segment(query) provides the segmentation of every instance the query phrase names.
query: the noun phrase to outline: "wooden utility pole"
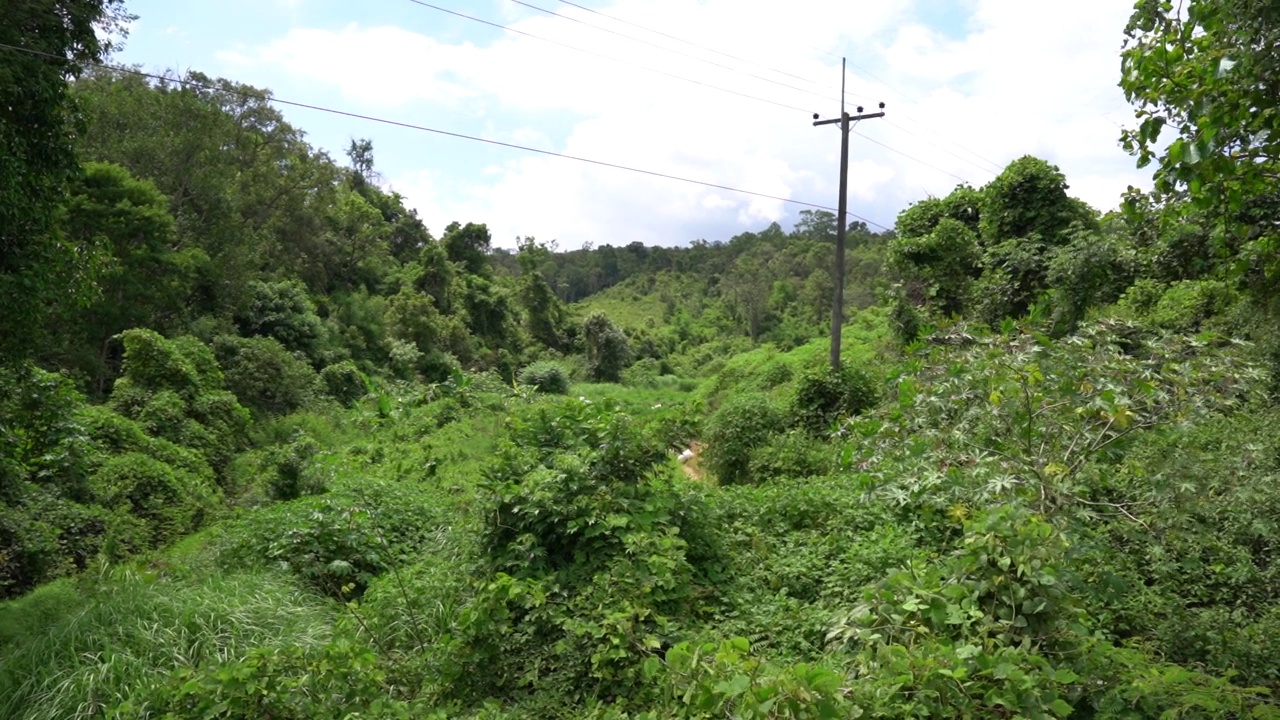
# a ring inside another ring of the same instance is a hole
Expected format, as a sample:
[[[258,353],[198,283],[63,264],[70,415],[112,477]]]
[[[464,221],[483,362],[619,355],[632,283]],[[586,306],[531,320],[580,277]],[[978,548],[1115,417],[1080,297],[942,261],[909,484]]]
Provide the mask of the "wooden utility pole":
[[[862,105],[857,107],[857,115],[850,116],[845,110],[845,59],[842,58],[841,109],[841,116],[837,119],[819,120],[817,112],[813,116],[815,126],[839,123],[842,135],[841,146],[840,173],[835,266],[835,285],[832,316],[830,362],[833,371],[838,371],[840,366],[842,325],[843,321],[847,198],[849,143],[849,134],[853,124],[861,120],[884,117],[884,102],[879,103],[880,112],[868,113],[864,114]]]

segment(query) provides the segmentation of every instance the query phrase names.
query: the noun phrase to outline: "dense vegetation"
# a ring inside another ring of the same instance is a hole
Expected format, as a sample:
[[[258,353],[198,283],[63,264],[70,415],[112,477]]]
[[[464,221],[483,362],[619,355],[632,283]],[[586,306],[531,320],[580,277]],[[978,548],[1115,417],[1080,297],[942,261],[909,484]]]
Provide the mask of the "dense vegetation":
[[[1154,193],[1129,192],[1119,210],[1104,215],[1071,196],[1061,171],[1038,157],[1016,159],[992,182],[912,204],[888,234],[851,227],[843,365],[827,367],[835,217],[808,211],[789,233],[776,224],[720,243],[559,251],[530,237],[499,251],[482,223],[453,223],[436,236],[376,176],[372,144],[355,140],[342,164],[308,144],[257,89],[195,73],[161,82],[94,65],[108,50],[93,31],[128,19],[116,1],[36,0],[0,39],[67,58],[66,64],[0,50],[0,688],[0,718],[1070,717],[1280,718],[1280,564],[1279,334],[1273,13],[1240,0],[1190,0],[1183,9],[1141,0],[1127,29],[1121,82],[1141,121],[1125,138],[1140,163],[1158,163]],[[1163,151],[1161,127],[1178,135]]]

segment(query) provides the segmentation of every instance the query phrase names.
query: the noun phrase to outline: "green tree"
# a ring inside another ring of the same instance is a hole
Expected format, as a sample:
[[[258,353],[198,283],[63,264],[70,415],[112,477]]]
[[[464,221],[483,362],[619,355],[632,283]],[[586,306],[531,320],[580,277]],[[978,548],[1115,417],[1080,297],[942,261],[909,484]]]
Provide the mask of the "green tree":
[[[559,349],[563,342],[563,326],[566,320],[566,314],[563,306],[543,275],[541,268],[550,259],[551,249],[531,238],[524,238],[518,245],[517,258],[521,272],[519,281],[518,298],[525,312],[526,327],[530,335],[537,341],[550,348]]]
[[[4,5],[4,22],[0,24],[0,43],[29,50],[31,55],[10,49],[0,50],[0,363],[29,357],[37,347],[50,310],[83,304],[94,295],[92,249],[63,236],[56,226],[57,211],[69,181],[80,172],[73,144],[77,129],[76,104],[69,94],[67,80],[81,74],[86,65],[98,62],[113,49],[110,33],[120,33],[127,18],[120,0],[28,0]]]
[[[1085,204],[1067,195],[1068,185],[1059,168],[1039,158],[1025,156],[1013,162],[981,191],[978,226],[984,244],[994,245],[1008,240],[1038,236],[1042,242],[1055,246],[1064,243],[1066,231],[1076,222],[1096,228],[1096,214]]]
[[[969,227],[949,217],[943,217],[924,236],[901,236],[890,243],[889,262],[898,278],[908,285],[907,290],[915,304],[934,307],[945,315],[958,315],[964,312],[971,282],[981,273],[980,256],[976,235]]]
[[[628,340],[624,332],[620,329],[603,313],[595,312],[588,316],[584,322],[584,335],[588,372],[593,380],[601,382],[620,382],[622,372],[631,362],[631,352]]]
[[[99,278],[102,295],[85,310],[68,313],[59,323],[66,339],[58,364],[84,372],[97,396],[105,395],[111,376],[111,362],[118,347],[111,340],[118,333],[134,326],[173,330],[185,312],[185,303],[202,268],[209,262],[207,256],[199,249],[177,250],[174,218],[168,212],[168,201],[151,182],[135,179],[124,168],[113,164],[87,163],[82,176],[72,183],[65,214],[66,237],[84,246],[100,246],[104,252],[105,263]]]
[[[723,282],[723,291],[732,304],[739,318],[746,322],[748,333],[753,341],[758,340],[764,330],[769,308],[769,300],[773,285],[773,274],[770,266],[767,247],[747,253],[739,257]]]
[[[1176,9],[1168,2],[1139,0],[1127,26],[1120,85],[1136,110],[1138,125],[1125,131],[1121,139],[1142,168],[1157,160],[1155,175],[1156,201],[1175,211],[1178,225],[1203,225],[1209,230],[1213,254],[1243,283],[1258,311],[1250,318],[1254,335],[1273,357],[1273,373],[1280,383],[1280,305],[1276,279],[1280,266],[1280,204],[1275,189],[1280,176],[1280,58],[1274,50],[1280,43],[1280,11],[1275,4],[1237,0],[1190,0]]]
[[[464,227],[455,222],[446,228],[442,243],[451,262],[460,263],[465,272],[476,275],[488,276],[491,272],[487,256],[491,245],[491,236],[487,227],[483,224],[468,223]]]
[[[1126,148],[1138,156],[1140,168],[1157,159],[1156,190],[1165,195],[1184,191],[1194,208],[1216,210],[1220,219],[1243,210],[1256,197],[1273,192],[1280,152],[1280,56],[1273,51],[1280,43],[1280,9],[1273,4],[1240,0],[1190,0],[1175,10],[1169,1],[1139,0],[1126,30],[1126,46],[1123,54],[1121,87],[1136,109],[1140,124],[1122,135]],[[1166,151],[1157,158],[1165,129],[1175,134]]]

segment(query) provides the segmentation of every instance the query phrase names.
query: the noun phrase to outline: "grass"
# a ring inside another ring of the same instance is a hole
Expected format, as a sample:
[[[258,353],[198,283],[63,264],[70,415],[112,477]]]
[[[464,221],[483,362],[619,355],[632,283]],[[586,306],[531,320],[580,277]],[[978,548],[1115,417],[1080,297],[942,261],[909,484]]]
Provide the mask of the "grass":
[[[0,717],[30,720],[76,720],[103,717],[108,708],[167,676],[175,669],[239,658],[251,648],[265,646],[310,646],[328,641],[334,608],[278,574],[266,572],[208,576],[200,580],[167,578],[163,573],[119,569],[103,577],[86,577],[49,584],[20,599],[0,605],[0,646],[7,648],[0,662]]]

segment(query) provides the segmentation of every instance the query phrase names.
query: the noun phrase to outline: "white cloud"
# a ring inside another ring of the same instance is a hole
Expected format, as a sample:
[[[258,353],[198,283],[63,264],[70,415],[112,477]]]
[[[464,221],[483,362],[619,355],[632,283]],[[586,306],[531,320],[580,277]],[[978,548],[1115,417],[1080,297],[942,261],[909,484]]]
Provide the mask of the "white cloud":
[[[411,29],[431,27],[433,11],[406,5],[406,27],[297,28],[263,46],[230,48],[219,57],[242,71],[273,67],[293,80],[337,92],[346,109],[398,118],[430,116],[432,107],[473,119],[472,126],[444,128],[833,207],[836,203],[839,136],[833,127],[812,128],[807,112],[837,113],[840,52],[853,57],[849,91],[865,99],[887,101],[887,121],[866,121],[851,140],[850,211],[890,226],[898,210],[927,194],[944,195],[962,178],[980,186],[992,177],[990,170],[1026,153],[1045,157],[1064,169],[1073,192],[1103,210],[1113,208],[1126,185],[1146,185],[1146,177],[1117,146],[1118,123],[1131,116],[1117,86],[1119,44],[1128,9],[1112,0],[1083,0],[1069,7],[1040,0],[971,0],[963,28],[935,28],[908,3],[793,0],[785,5],[737,0],[617,0],[599,11],[696,41],[759,65],[748,65],[568,6],[542,1],[567,15],[776,81],[767,82],[503,2],[504,18],[490,9],[464,9],[550,40],[800,108],[787,110],[511,33],[485,46],[445,42]],[[716,239],[793,217],[800,207],[776,201],[548,157],[513,154],[482,172],[424,157],[422,168],[394,173],[389,181],[418,207],[433,231],[456,219],[488,222],[498,243],[509,246],[519,234],[559,240],[562,248],[592,243],[684,243],[701,236]],[[542,127],[525,119],[538,113],[570,124]],[[873,66],[876,79],[859,69]]]

